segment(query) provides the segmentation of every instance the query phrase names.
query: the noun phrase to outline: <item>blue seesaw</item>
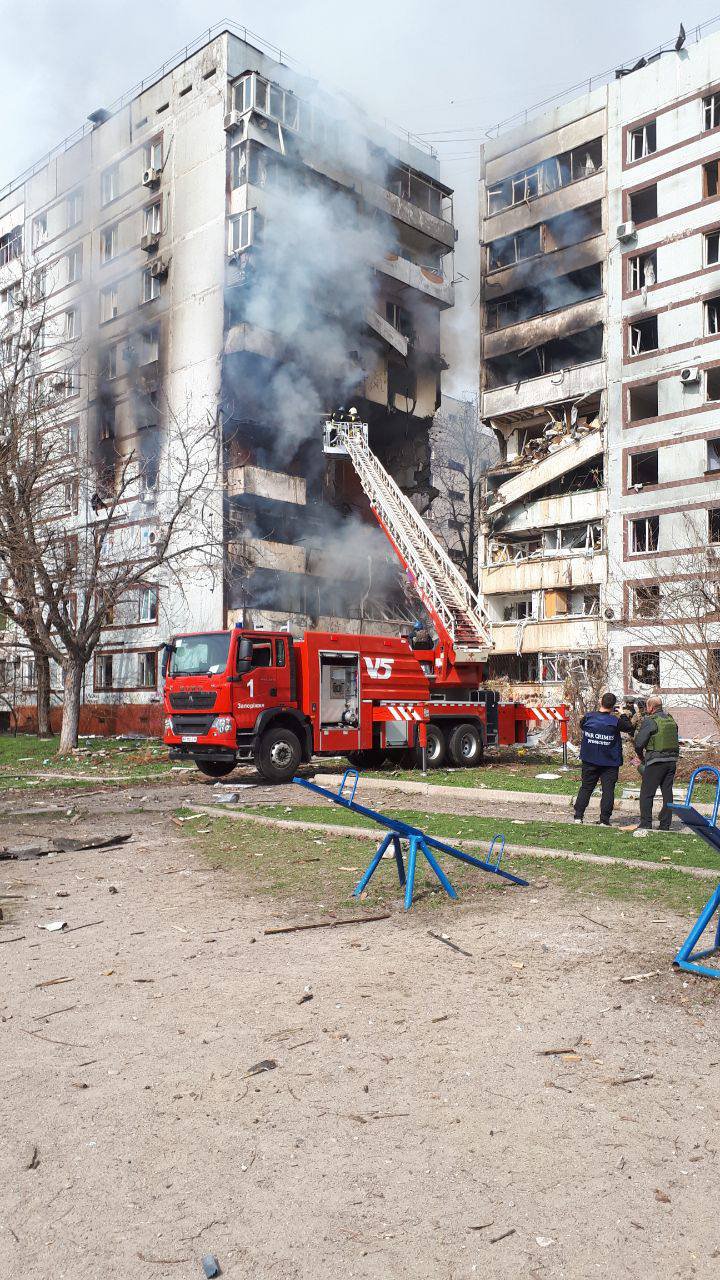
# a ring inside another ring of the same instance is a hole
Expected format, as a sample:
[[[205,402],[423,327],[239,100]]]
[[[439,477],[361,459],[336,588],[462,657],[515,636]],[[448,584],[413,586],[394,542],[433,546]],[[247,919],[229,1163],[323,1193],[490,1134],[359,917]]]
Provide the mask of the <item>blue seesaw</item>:
[[[526,886],[529,882],[500,868],[505,842],[504,836],[497,835],[493,837],[487,859],[483,860],[475,858],[413,826],[399,819],[382,814],[356,802],[354,798],[360,776],[356,769],[346,769],[337,793],[297,776],[292,781],[340,806],[360,814],[388,830],[354,892],[356,898],[364,891],[389,847],[393,848],[400,886],[405,888],[404,910],[411,908],[418,853],[423,854],[449,897],[456,899],[457,893],[430,849],[438,850],[466,863],[502,877],[513,883]],[[406,873],[401,846],[402,839],[408,842],[408,857]],[[350,794],[345,796],[345,786],[350,779]]]
[[[668,807],[678,815],[685,825],[714,849],[720,852],[720,832],[716,825],[720,804],[720,770],[713,766],[701,766],[693,771],[689,782],[684,804],[672,804]],[[720,951],[720,883],[704,907],[690,933],[678,952],[673,963],[684,970],[720,979],[720,970],[697,962]],[[691,801],[696,779],[701,774],[713,775],[716,782],[716,790],[711,819],[709,820],[692,806]],[[701,951],[694,951],[697,944],[716,914],[714,945]]]

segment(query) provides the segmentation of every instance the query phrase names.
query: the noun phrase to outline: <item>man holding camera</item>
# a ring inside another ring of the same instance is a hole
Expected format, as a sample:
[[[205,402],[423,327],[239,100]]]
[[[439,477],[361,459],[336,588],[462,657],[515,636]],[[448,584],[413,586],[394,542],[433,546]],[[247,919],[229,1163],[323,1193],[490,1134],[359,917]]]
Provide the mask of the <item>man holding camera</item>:
[[[604,693],[601,699],[599,709],[583,717],[580,724],[582,734],[580,752],[582,770],[581,785],[574,804],[574,821],[582,824],[588,804],[598,782],[601,784],[601,800],[599,824],[609,826],[614,804],[614,792],[620,768],[623,761],[621,733],[632,735],[634,731],[633,720],[626,713],[616,714],[617,699],[613,693]]]
[[[672,813],[669,807],[673,800],[673,786],[679,753],[679,741],[678,726],[673,717],[664,711],[662,700],[654,694],[647,699],[646,712],[634,740],[635,751],[642,776],[640,792],[640,820],[638,831],[650,830],[652,826],[652,809],[656,792],[660,789],[663,801],[659,817],[659,830],[670,831]]]

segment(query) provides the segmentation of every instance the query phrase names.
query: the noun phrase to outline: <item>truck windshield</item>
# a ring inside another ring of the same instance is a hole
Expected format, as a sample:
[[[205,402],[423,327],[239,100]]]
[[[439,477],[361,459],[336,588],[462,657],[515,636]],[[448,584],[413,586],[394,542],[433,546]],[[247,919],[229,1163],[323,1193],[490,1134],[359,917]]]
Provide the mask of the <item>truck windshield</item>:
[[[227,664],[230,641],[230,632],[183,636],[176,639],[175,650],[172,655],[171,672],[173,676],[206,674],[211,675],[224,672]]]

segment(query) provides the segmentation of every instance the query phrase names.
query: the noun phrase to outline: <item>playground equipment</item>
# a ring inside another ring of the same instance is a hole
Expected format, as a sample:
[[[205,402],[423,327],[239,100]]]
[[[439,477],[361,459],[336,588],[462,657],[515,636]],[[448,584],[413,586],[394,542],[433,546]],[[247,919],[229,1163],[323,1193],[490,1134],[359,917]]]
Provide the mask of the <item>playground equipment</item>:
[[[486,859],[477,859],[409,824],[398,818],[385,815],[356,802],[354,798],[359,779],[358,770],[350,768],[345,771],[337,793],[298,776],[293,778],[294,782],[340,806],[355,812],[388,829],[388,834],[384,837],[354,892],[356,898],[363,892],[377,869],[386,851],[392,846],[400,884],[405,889],[404,904],[405,910],[409,910],[412,904],[414,884],[418,854],[423,854],[449,897],[456,900],[457,893],[431,850],[437,850],[461,861],[502,877],[516,884],[527,886],[529,882],[500,868],[500,863],[504,852],[505,838],[501,835],[494,836]],[[407,873],[404,864],[401,843],[404,839],[408,844]],[[349,779],[349,795],[345,795],[345,786]]]
[[[669,806],[680,818],[685,825],[714,849],[720,852],[720,833],[716,825],[720,804],[720,770],[713,766],[701,766],[694,770],[690,778],[684,804],[673,803]],[[699,916],[690,933],[678,952],[673,963],[684,970],[720,979],[720,970],[697,962],[720,951],[720,884],[718,884]],[[709,820],[692,806],[691,802],[696,779],[700,774],[709,774],[715,777],[716,790],[711,819]],[[714,946],[695,952],[695,947],[717,913],[718,918],[714,925]]]

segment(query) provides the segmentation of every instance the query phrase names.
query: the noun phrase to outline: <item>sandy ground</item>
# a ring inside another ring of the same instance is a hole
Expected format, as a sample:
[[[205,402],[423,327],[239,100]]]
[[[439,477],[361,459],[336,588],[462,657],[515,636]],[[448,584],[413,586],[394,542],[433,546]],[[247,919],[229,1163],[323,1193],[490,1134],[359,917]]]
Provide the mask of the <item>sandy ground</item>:
[[[585,908],[542,881],[435,914],[413,913],[362,926],[265,936],[267,925],[303,917],[302,905],[254,897],[237,873],[211,870],[169,818],[180,798],[208,798],[204,787],[111,791],[76,803],[85,814],[69,834],[133,831],[125,847],[0,866],[5,921],[0,931],[0,1059],[3,1069],[0,1162],[0,1275],[48,1278],[202,1277],[201,1255],[216,1253],[224,1275],[257,1280],[507,1277],[627,1278],[717,1276],[720,1269],[720,1229],[714,1209],[717,1182],[720,1043],[715,985],[673,973],[668,962],[690,922],[663,910],[596,899]],[[64,831],[63,821],[50,814],[28,821],[6,816],[30,803],[18,795],[3,799],[0,838],[5,844]],[[427,934],[443,930],[471,956],[462,956]],[[48,934],[36,925],[65,918],[69,931]],[[626,985],[620,976],[658,971],[659,975]],[[247,1070],[265,1059],[278,1065],[253,1076]],[[572,1057],[545,1056],[552,1049],[573,1049]]]

